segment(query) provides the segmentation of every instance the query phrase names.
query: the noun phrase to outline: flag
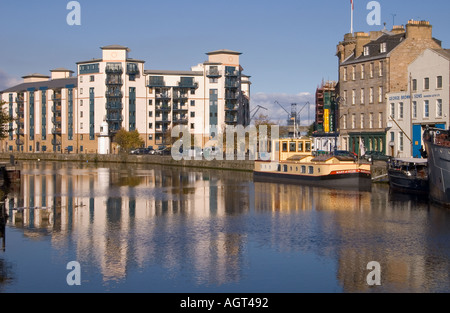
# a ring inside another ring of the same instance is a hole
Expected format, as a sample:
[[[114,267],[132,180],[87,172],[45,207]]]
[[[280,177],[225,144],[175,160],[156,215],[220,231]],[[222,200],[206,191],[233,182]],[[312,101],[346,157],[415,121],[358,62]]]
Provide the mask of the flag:
[[[353,0],[350,0],[352,6],[352,10],[354,10],[354,4]]]

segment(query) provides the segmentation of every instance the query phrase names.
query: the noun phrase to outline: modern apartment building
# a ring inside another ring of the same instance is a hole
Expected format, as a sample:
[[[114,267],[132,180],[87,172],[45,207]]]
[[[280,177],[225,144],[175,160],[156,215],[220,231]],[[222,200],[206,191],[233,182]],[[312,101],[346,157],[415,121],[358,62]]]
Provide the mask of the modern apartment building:
[[[116,45],[102,47],[102,57],[76,63],[78,76],[72,77],[73,71],[65,69],[54,69],[51,76],[36,74],[24,76],[24,83],[0,92],[1,99],[7,103],[3,107],[15,120],[10,126],[9,138],[1,144],[1,151],[41,152],[110,153],[118,152],[116,144],[110,144],[108,149],[101,148],[99,138],[109,137],[109,143],[121,128],[131,131],[138,130],[147,146],[156,146],[168,143],[171,129],[177,125],[186,125],[193,136],[197,136],[202,146],[218,132],[224,131],[226,125],[249,125],[250,85],[250,77],[243,74],[243,69],[239,62],[240,52],[221,50],[208,53],[208,60],[193,67],[188,71],[145,70],[145,61],[129,58],[130,48]]]
[[[339,95],[342,100],[340,104],[340,124],[341,148],[360,154],[362,150],[373,150],[386,152],[387,142],[386,134],[387,122],[387,106],[386,93],[403,92],[407,91],[409,82],[408,71],[409,64],[414,60],[426,49],[441,49],[441,42],[432,37],[432,27],[428,21],[416,21],[410,20],[406,26],[396,26],[390,31],[385,30],[366,33],[359,32],[352,34],[346,34],[343,41],[337,45],[337,55],[339,59]],[[362,143],[365,149],[360,149]]]
[[[396,157],[408,157],[412,156],[420,158],[421,154],[420,152],[424,145],[422,139],[424,130],[427,126],[445,129],[449,127],[450,117],[450,50],[440,49],[426,49],[418,58],[412,62],[408,68],[410,82],[406,91],[388,94],[387,110],[388,141],[387,154]]]

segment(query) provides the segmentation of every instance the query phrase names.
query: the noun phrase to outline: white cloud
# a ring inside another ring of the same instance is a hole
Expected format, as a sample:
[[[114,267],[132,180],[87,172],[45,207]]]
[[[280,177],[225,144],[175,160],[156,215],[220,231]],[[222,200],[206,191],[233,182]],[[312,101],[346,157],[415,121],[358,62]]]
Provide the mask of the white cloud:
[[[22,80],[11,76],[7,73],[5,72],[0,69],[0,91],[1,91],[19,84],[23,81]]]
[[[286,125],[288,114],[291,110],[292,106],[291,105],[295,103],[297,112],[300,112],[300,116],[301,126],[307,126],[314,122],[315,116],[315,96],[308,92],[304,92],[297,94],[273,93],[256,93],[251,96],[251,116],[253,116],[260,105],[268,110],[259,109],[255,116],[262,114],[267,115],[272,122],[278,123],[281,125]],[[280,104],[279,106],[276,102]]]

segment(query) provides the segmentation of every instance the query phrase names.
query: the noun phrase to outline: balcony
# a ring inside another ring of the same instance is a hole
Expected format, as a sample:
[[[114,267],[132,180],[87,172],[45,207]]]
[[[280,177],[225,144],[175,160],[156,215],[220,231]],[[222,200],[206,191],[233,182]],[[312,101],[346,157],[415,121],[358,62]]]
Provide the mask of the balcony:
[[[210,78],[216,78],[224,76],[222,75],[222,71],[216,70],[210,70],[206,72],[206,76]]]
[[[105,94],[106,97],[109,98],[122,98],[123,96],[122,92],[120,91],[107,91]]]
[[[241,84],[237,81],[226,81],[225,84],[225,88],[238,88],[240,85]]]
[[[173,118],[173,122],[174,126],[176,124],[188,124],[188,118],[186,117],[181,117],[177,118],[175,117]]]
[[[162,93],[158,93],[155,95],[156,99],[170,99],[171,97],[171,93],[169,92],[166,92]]]
[[[24,98],[22,97],[16,97],[15,101],[16,99],[16,103],[20,104],[18,103],[22,104],[24,102]]]
[[[24,113],[24,107],[17,107],[15,111],[17,115],[20,115],[18,116],[23,117]]]
[[[155,133],[159,134],[163,134],[167,132],[168,130],[168,128],[158,128],[160,129],[156,129],[155,132]]]
[[[52,108],[52,112],[55,113],[60,113],[61,111],[61,106],[59,105],[54,106]]]
[[[227,77],[238,77],[240,74],[240,72],[236,70],[232,70],[234,71],[226,71],[225,74]]]
[[[15,141],[16,145],[20,146],[24,145],[24,141],[20,139],[16,139]]]
[[[237,100],[239,97],[239,93],[237,92],[227,92],[225,96],[225,99],[228,100]]]
[[[123,115],[119,114],[107,114],[106,119],[107,122],[122,122],[123,120]]]
[[[123,109],[123,105],[122,102],[118,101],[113,101],[111,102],[107,102],[106,105],[106,110],[121,110]]]
[[[20,136],[24,136],[24,129],[22,128],[17,128],[15,131],[16,135]]]
[[[173,110],[174,111],[188,111],[188,109],[187,105],[174,105]]]
[[[188,95],[187,93],[175,92],[174,91],[173,98],[175,100],[186,100],[188,99]]]
[[[229,124],[233,124],[237,123],[237,117],[235,116],[226,116],[225,121],[225,122]]]
[[[166,124],[171,123],[171,122],[168,117],[169,116],[164,116],[161,118],[162,117],[157,117],[155,121],[156,124]]]
[[[55,124],[61,124],[61,120],[62,120],[61,116],[56,116],[58,117],[52,117],[52,123]]]
[[[53,102],[54,101],[61,101],[62,97],[61,94],[53,94],[51,98]]]
[[[196,89],[198,88],[198,84],[197,82],[185,81],[180,81],[182,82],[178,82],[177,85],[178,87],[183,88]]]
[[[238,111],[239,109],[239,105],[226,105],[225,110],[226,111]]]
[[[162,76],[153,76],[149,78],[148,88],[149,87],[151,88],[156,87],[165,87],[166,85],[164,80]]]
[[[105,80],[105,84],[108,85],[123,85],[123,82],[121,78],[108,78]]]
[[[156,111],[169,111],[171,110],[171,106],[167,105],[156,105],[155,107]]]
[[[105,69],[105,73],[110,74],[121,74],[123,73],[123,69],[121,65],[119,64],[107,64]]]
[[[62,129],[59,127],[54,127],[52,130],[52,134],[56,135],[60,135],[62,133]]]
[[[127,74],[139,74],[139,69],[137,64],[135,63],[130,63],[128,64],[127,65]]]

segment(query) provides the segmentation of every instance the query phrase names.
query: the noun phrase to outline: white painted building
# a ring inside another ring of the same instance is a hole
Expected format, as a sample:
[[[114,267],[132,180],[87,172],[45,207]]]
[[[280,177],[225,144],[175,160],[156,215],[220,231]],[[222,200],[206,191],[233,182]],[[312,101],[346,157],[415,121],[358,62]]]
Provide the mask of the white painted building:
[[[396,157],[421,157],[420,151],[423,146],[422,136],[424,129],[428,126],[441,128],[445,129],[449,127],[450,105],[450,50],[443,50],[427,49],[414,61],[409,65],[408,70],[410,77],[410,83],[407,91],[403,92],[387,94],[387,123],[388,127],[387,132],[387,145],[386,150],[388,155]]]
[[[110,141],[121,128],[130,131],[135,130],[139,132],[147,147],[167,144],[173,127],[177,125],[186,125],[191,134],[197,137],[202,146],[218,132],[222,132],[226,125],[249,125],[250,78],[242,73],[243,69],[239,60],[241,53],[229,50],[220,50],[207,53],[208,60],[193,67],[188,71],[145,70],[145,61],[128,57],[131,49],[117,45],[101,47],[103,57],[77,62],[77,77],[72,77],[73,71],[62,69],[51,70],[52,76],[37,74],[24,76],[24,83],[0,92],[0,99],[6,102],[3,107],[16,122],[10,124],[9,137],[0,144],[0,151],[43,152],[107,153],[116,153],[119,149],[113,144],[105,148],[105,122]]]

